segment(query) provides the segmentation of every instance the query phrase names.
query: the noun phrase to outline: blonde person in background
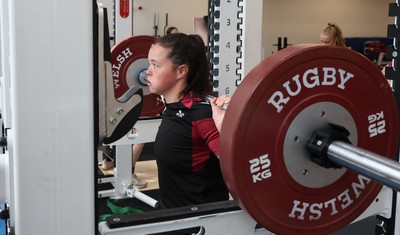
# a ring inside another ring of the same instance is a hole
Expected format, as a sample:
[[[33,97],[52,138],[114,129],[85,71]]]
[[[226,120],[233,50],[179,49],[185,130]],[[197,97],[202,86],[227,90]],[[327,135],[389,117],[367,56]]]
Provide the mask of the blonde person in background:
[[[330,22],[332,23],[328,23],[322,30],[320,36],[320,40],[322,44],[327,45],[334,45],[339,46],[346,47],[345,40],[342,31],[337,24]]]

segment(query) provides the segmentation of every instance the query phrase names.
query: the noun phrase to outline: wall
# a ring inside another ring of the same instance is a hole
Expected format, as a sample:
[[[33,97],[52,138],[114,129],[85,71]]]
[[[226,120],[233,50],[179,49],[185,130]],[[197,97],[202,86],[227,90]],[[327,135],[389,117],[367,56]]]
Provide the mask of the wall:
[[[334,22],[338,24],[346,37],[386,37],[387,31],[387,24],[394,24],[394,17],[388,17],[388,4],[396,1],[388,0],[345,0],[325,1],[309,0],[264,0],[263,28],[262,41],[265,57],[277,51],[277,47],[271,46],[277,43],[277,37],[288,37],[288,43],[294,44],[307,43],[319,43],[319,37],[321,29],[329,22]]]
[[[263,0],[262,39],[262,44],[263,48],[261,50],[265,57],[277,51],[277,47],[272,45],[277,43],[277,37],[288,37],[288,44],[313,43],[319,43],[319,35],[322,28],[329,22],[334,22],[338,24],[346,37],[386,37],[387,29],[387,25],[394,23],[394,18],[388,16],[388,4],[396,1],[392,0],[344,0],[328,1],[306,0]],[[193,17],[201,17],[208,14],[208,0],[133,0],[134,27],[134,35],[154,35],[154,13],[159,13],[159,35],[163,35],[164,30],[166,13],[169,15],[168,26],[177,26],[181,32],[188,33],[193,33]],[[138,10],[140,5],[143,10]],[[113,0],[102,0],[107,2]]]
[[[208,0],[133,0],[134,12],[133,10],[134,18],[134,35],[154,35],[154,13],[159,14],[159,28],[158,35],[163,35],[166,21],[166,15],[168,12],[168,25],[177,27],[180,31],[189,34],[193,33],[193,17],[202,17],[208,14]],[[141,5],[142,10],[137,9]]]

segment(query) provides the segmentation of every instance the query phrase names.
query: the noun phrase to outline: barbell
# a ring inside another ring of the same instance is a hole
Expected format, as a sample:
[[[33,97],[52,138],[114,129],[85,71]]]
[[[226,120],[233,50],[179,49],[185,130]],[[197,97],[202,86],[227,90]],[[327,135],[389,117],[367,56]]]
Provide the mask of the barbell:
[[[284,49],[269,57],[256,66],[245,78],[232,97],[221,128],[220,155],[222,172],[227,186],[234,199],[258,222],[267,229],[278,234],[327,234],[343,227],[354,220],[367,208],[380,192],[382,185],[396,186],[394,179],[389,179],[388,172],[378,172],[378,168],[391,169],[391,176],[400,175],[399,164],[394,160],[398,146],[398,118],[396,102],[392,91],[387,81],[378,68],[364,56],[347,48],[318,45],[299,45]]]
[[[221,169],[228,189],[241,208],[246,211],[265,228],[277,234],[326,234],[337,230],[353,221],[367,208],[380,192],[382,184],[400,190],[400,164],[394,160],[398,147],[399,129],[397,107],[394,96],[389,84],[376,65],[360,54],[347,48],[312,44],[292,46],[277,52],[260,63],[247,75],[232,97],[221,128],[220,147]],[[134,36],[123,41],[112,48],[112,68],[115,98],[123,99],[125,93],[131,86],[138,86],[144,90],[143,107],[141,116],[154,116],[161,112],[164,107],[158,96],[149,93],[144,81],[144,73],[147,67],[147,53],[154,40],[152,36]]]

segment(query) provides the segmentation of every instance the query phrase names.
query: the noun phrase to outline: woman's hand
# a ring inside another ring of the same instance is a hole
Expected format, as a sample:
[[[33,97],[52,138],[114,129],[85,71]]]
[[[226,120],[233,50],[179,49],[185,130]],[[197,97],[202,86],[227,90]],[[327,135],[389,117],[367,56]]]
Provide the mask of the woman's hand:
[[[215,98],[210,101],[213,113],[213,118],[218,131],[221,131],[222,122],[225,114],[225,110],[227,106],[231,99],[232,98],[226,95],[222,95],[217,98]]]

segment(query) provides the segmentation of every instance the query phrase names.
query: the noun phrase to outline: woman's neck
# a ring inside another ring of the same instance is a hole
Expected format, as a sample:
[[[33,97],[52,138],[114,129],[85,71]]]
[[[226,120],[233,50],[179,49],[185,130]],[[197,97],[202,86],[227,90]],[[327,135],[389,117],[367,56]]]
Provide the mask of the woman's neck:
[[[166,94],[163,94],[164,99],[166,103],[175,103],[180,101],[182,97],[180,94],[181,94],[181,92],[175,91],[171,92],[170,92]]]
[[[182,91],[184,90],[185,86],[186,85],[182,83],[182,84],[179,83],[171,89],[166,92],[167,93],[161,94],[163,95],[166,102],[167,103],[175,103],[180,101],[182,97]]]

